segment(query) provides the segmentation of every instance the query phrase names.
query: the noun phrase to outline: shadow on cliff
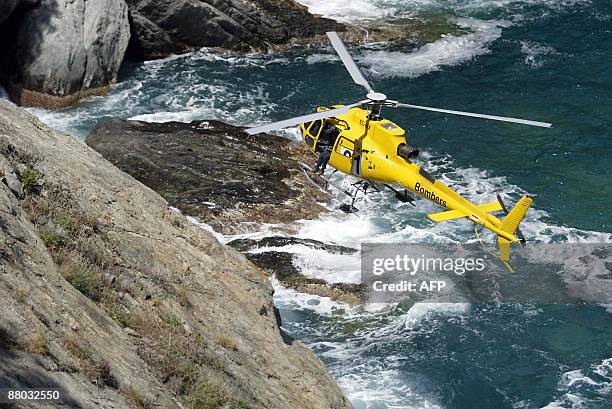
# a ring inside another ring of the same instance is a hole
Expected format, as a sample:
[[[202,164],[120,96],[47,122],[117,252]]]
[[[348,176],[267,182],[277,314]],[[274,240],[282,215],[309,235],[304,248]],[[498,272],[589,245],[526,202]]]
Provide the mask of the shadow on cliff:
[[[45,36],[57,29],[52,25],[53,18],[59,14],[58,0],[21,0],[18,6],[0,26],[0,84],[6,86],[10,84],[21,85],[20,66],[27,64],[32,61],[40,54]],[[28,50],[18,49],[24,37],[28,37],[28,44],[32,45]]]
[[[45,370],[45,366],[41,357],[15,350],[17,343],[13,338],[8,330],[0,327],[0,389],[55,389],[60,391],[60,401],[62,407],[71,408],[79,408],[80,404],[72,397],[52,375],[53,372]],[[0,408],[11,408],[16,406],[0,402]]]

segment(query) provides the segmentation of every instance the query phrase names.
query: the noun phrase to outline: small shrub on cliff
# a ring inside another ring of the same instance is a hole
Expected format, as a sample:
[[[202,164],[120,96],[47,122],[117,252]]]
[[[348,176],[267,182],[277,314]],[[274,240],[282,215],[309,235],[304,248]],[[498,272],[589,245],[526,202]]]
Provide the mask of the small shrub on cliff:
[[[53,251],[57,251],[63,246],[64,242],[62,237],[50,226],[45,226],[40,232],[40,236],[44,244],[49,250]]]
[[[193,409],[217,409],[225,406],[227,399],[217,388],[208,384],[204,381],[200,380],[196,384],[191,393],[190,399],[191,407]]]
[[[217,338],[217,343],[224,348],[232,350],[237,350],[237,345],[235,341],[231,338],[227,336],[223,335],[222,335]]]
[[[32,169],[28,168],[21,172],[19,176],[20,183],[22,188],[25,193],[32,193],[36,187],[38,183],[38,173]]]
[[[84,260],[80,260],[76,262],[66,262],[60,266],[60,271],[66,280],[74,287],[84,295],[92,300],[97,301],[100,299],[103,287],[101,273]]]
[[[183,287],[180,287],[176,289],[176,294],[180,305],[187,308],[192,306],[191,300],[187,289]]]
[[[71,336],[67,336],[62,339],[62,343],[65,349],[78,358],[81,359],[85,356],[85,351],[83,351],[79,345],[77,340],[75,336],[69,335]]]
[[[122,304],[118,296],[111,292],[107,292],[103,294],[102,303],[104,307],[113,320],[114,320],[123,328],[130,327],[133,319],[130,310]]]
[[[21,287],[19,287],[14,290],[14,296],[16,301],[20,302],[24,302],[26,300],[27,290]]]
[[[119,385],[118,381],[112,373],[111,368],[108,362],[104,360],[100,360],[97,364],[95,368],[95,372],[97,380],[103,385],[110,387],[114,389],[118,389]]]
[[[122,391],[124,396],[138,409],[150,409],[154,406],[150,400],[132,386]]]
[[[44,333],[40,330],[39,330],[34,334],[26,341],[25,350],[33,354],[40,355],[45,355],[48,351],[48,342],[46,337]]]
[[[89,349],[81,344],[79,342],[74,336],[70,335],[63,338],[63,342],[64,348],[70,352],[73,356],[79,360],[80,371],[93,383],[99,386],[107,386],[115,389],[119,389],[119,382],[112,373],[110,365],[104,359],[96,361]]]
[[[29,214],[30,221],[36,225],[40,225],[41,223],[45,221],[49,213],[49,201],[45,197],[39,196],[34,200],[30,200],[26,202],[25,207]]]

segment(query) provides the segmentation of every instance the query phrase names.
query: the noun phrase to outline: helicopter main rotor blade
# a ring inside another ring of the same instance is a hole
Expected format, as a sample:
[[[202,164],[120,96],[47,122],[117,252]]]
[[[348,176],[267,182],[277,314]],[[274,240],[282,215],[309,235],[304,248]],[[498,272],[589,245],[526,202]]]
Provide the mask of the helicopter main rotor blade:
[[[343,42],[339,36],[336,32],[327,32],[327,35],[329,38],[333,47],[339,56],[355,83],[362,86],[368,90],[368,92],[372,92],[373,90],[371,86],[365,78],[360,70],[357,66],[354,60],[346,48]]]
[[[369,102],[369,100],[366,100],[339,108],[332,109],[318,113],[311,114],[292,118],[252,128],[248,128],[244,131],[250,135],[267,132],[269,131],[282,129],[303,123],[342,115],[348,113],[350,109],[360,106]]]
[[[506,122],[517,123],[526,125],[542,127],[546,128],[550,128],[553,124],[517,118],[488,115],[468,112],[450,110],[409,104],[397,103],[396,107],[416,109],[449,114],[485,119]]]

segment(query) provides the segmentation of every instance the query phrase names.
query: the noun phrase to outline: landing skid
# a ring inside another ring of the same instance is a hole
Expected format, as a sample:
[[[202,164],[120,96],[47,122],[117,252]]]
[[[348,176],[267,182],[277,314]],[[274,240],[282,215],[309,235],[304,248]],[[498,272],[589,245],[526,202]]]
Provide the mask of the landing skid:
[[[364,180],[359,180],[351,185],[356,190],[352,193],[337,184],[329,178],[338,171],[335,169],[329,176],[317,175],[312,168],[305,163],[299,162],[299,166],[305,175],[308,181],[314,186],[331,197],[335,200],[329,191],[329,186],[333,187],[350,198],[350,203],[341,203],[338,209],[346,213],[355,213],[359,211],[354,205],[359,192],[366,194],[370,186],[374,191],[379,191],[379,189]],[[319,178],[323,183],[318,182]]]

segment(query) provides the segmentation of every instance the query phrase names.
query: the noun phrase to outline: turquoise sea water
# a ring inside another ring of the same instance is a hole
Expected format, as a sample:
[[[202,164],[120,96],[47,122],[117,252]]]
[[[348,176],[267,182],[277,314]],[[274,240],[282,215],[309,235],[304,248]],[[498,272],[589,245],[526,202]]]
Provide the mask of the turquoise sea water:
[[[438,177],[474,201],[491,201],[499,190],[513,199],[525,191],[534,196],[535,206],[526,219],[524,229],[530,239],[542,242],[612,242],[612,229],[609,204],[612,199],[612,2],[603,0],[477,1],[393,0],[355,2],[304,0],[314,11],[364,25],[406,17],[447,22],[448,33],[434,42],[423,46],[371,44],[351,50],[377,89],[402,102],[553,122],[551,130],[412,111],[388,110],[384,113],[407,130],[410,143],[424,150],[422,163]],[[606,306],[522,305],[415,305],[377,312],[356,311],[325,299],[298,294],[278,287],[276,297],[287,331],[313,349],[323,359],[356,408],[612,408],[612,313]],[[362,90],[353,83],[328,47],[313,47],[276,54],[239,56],[228,53],[218,54],[205,50],[185,56],[123,68],[121,81],[108,96],[90,99],[76,107],[58,112],[32,110],[49,124],[83,137],[103,117],[123,117],[158,121],[204,119],[220,119],[242,125],[267,122],[310,111],[318,104],[348,103],[362,99]],[[395,202],[390,194],[375,194],[359,204],[361,212],[352,216],[333,211],[317,220],[300,222],[296,235],[357,247],[364,240],[383,242],[443,241],[460,242],[473,238],[471,226],[460,221],[435,226],[423,216],[435,208],[420,199],[417,209]],[[298,246],[276,249],[296,253],[296,263],[306,274],[332,281],[356,281],[360,269],[357,256],[340,256]],[[271,228],[263,225],[261,235]]]

